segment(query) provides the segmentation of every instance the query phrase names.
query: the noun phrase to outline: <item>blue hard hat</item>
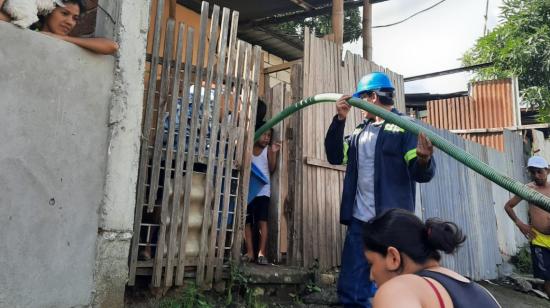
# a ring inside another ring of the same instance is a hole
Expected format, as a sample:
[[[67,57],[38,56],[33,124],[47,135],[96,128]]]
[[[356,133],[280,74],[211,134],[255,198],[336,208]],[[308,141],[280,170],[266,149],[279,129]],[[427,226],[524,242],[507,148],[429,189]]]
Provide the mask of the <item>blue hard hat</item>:
[[[353,95],[353,97],[360,98],[361,95],[366,92],[371,91],[385,89],[389,90],[394,91],[394,88],[390,80],[387,75],[381,72],[374,72],[369,74],[362,77],[358,83],[356,91]]]

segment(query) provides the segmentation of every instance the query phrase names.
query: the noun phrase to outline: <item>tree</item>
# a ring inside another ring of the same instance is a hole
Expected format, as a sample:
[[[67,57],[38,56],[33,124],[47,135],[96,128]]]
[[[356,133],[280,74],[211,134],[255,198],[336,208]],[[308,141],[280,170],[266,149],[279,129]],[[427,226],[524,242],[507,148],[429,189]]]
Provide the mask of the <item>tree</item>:
[[[465,66],[484,63],[493,62],[493,66],[481,69],[476,72],[474,79],[479,80],[496,79],[517,76],[522,99],[528,106],[538,110],[538,119],[542,122],[550,122],[550,0],[504,0],[501,15],[502,23],[485,36],[480,38],[473,47],[463,55],[462,62]]]
[[[315,30],[316,35],[321,37],[328,34],[332,33],[332,23],[330,15],[319,15],[321,16],[312,17],[297,21],[291,21],[275,26],[278,30],[293,36],[298,36],[300,40],[303,40],[303,30],[305,26]],[[344,30],[343,39],[344,43],[354,41],[360,38],[362,34],[362,23],[359,8],[351,8],[345,9],[344,18]]]

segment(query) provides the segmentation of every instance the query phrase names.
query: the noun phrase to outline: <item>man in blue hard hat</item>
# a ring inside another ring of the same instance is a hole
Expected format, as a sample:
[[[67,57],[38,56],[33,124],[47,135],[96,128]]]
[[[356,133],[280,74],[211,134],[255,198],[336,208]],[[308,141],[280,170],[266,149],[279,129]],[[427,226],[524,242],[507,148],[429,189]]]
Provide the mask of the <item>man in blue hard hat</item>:
[[[363,224],[378,214],[393,208],[400,208],[415,212],[415,182],[429,182],[435,174],[435,163],[432,158],[433,146],[423,133],[418,138],[413,134],[374,115],[363,111],[365,119],[353,132],[350,136],[344,137],[345,122],[351,106],[346,102],[352,96],[344,95],[336,103],[337,114],[333,119],[325,137],[325,149],[328,160],[331,164],[347,164],[344,181],[340,213],[340,222],[348,227],[343,251],[340,276],[338,282],[338,293],[341,304],[345,307],[370,307],[370,301],[375,289],[370,280],[370,268],[364,255],[362,238],[363,232]],[[385,73],[375,72],[361,78],[353,96],[397,114],[400,114],[394,107],[394,87]]]

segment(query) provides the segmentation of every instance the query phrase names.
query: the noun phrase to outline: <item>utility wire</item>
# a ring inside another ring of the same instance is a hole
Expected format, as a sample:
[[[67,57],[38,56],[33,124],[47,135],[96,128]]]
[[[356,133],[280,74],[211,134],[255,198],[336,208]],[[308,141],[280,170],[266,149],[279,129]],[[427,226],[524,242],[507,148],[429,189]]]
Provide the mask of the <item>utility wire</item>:
[[[415,13],[404,19],[393,23],[384,25],[374,26],[371,28],[381,28],[393,26],[404,22],[412,18],[413,17],[429,10],[446,1],[447,0],[442,0],[438,2],[427,8]]]
[[[110,13],[106,10],[98,3],[97,5],[107,16],[111,21],[114,24],[116,24],[116,21],[115,20]]]

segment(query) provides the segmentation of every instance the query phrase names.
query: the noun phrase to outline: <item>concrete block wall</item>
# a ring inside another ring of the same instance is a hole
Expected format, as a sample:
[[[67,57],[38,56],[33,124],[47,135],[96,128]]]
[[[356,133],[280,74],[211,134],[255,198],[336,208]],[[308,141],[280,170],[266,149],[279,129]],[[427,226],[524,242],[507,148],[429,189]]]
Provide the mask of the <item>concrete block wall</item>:
[[[284,82],[288,84],[290,83],[290,69],[277,72],[266,75],[266,85],[270,88],[274,86],[279,83]],[[263,54],[263,64],[264,68],[267,68],[276,65],[282,64],[288,62],[281,58],[269,53],[264,51]]]
[[[94,307],[123,307],[125,286],[128,280],[128,261],[130,245],[133,232],[134,213],[136,200],[136,187],[138,174],[144,87],[145,57],[151,0],[117,0],[99,0],[98,5],[104,10],[98,10],[97,15],[95,35],[115,39],[120,47],[115,59],[114,78],[112,86],[109,113],[108,157],[105,172],[105,186],[102,204],[99,213],[99,230],[97,238],[96,254]],[[112,22],[111,17],[117,22]]]

